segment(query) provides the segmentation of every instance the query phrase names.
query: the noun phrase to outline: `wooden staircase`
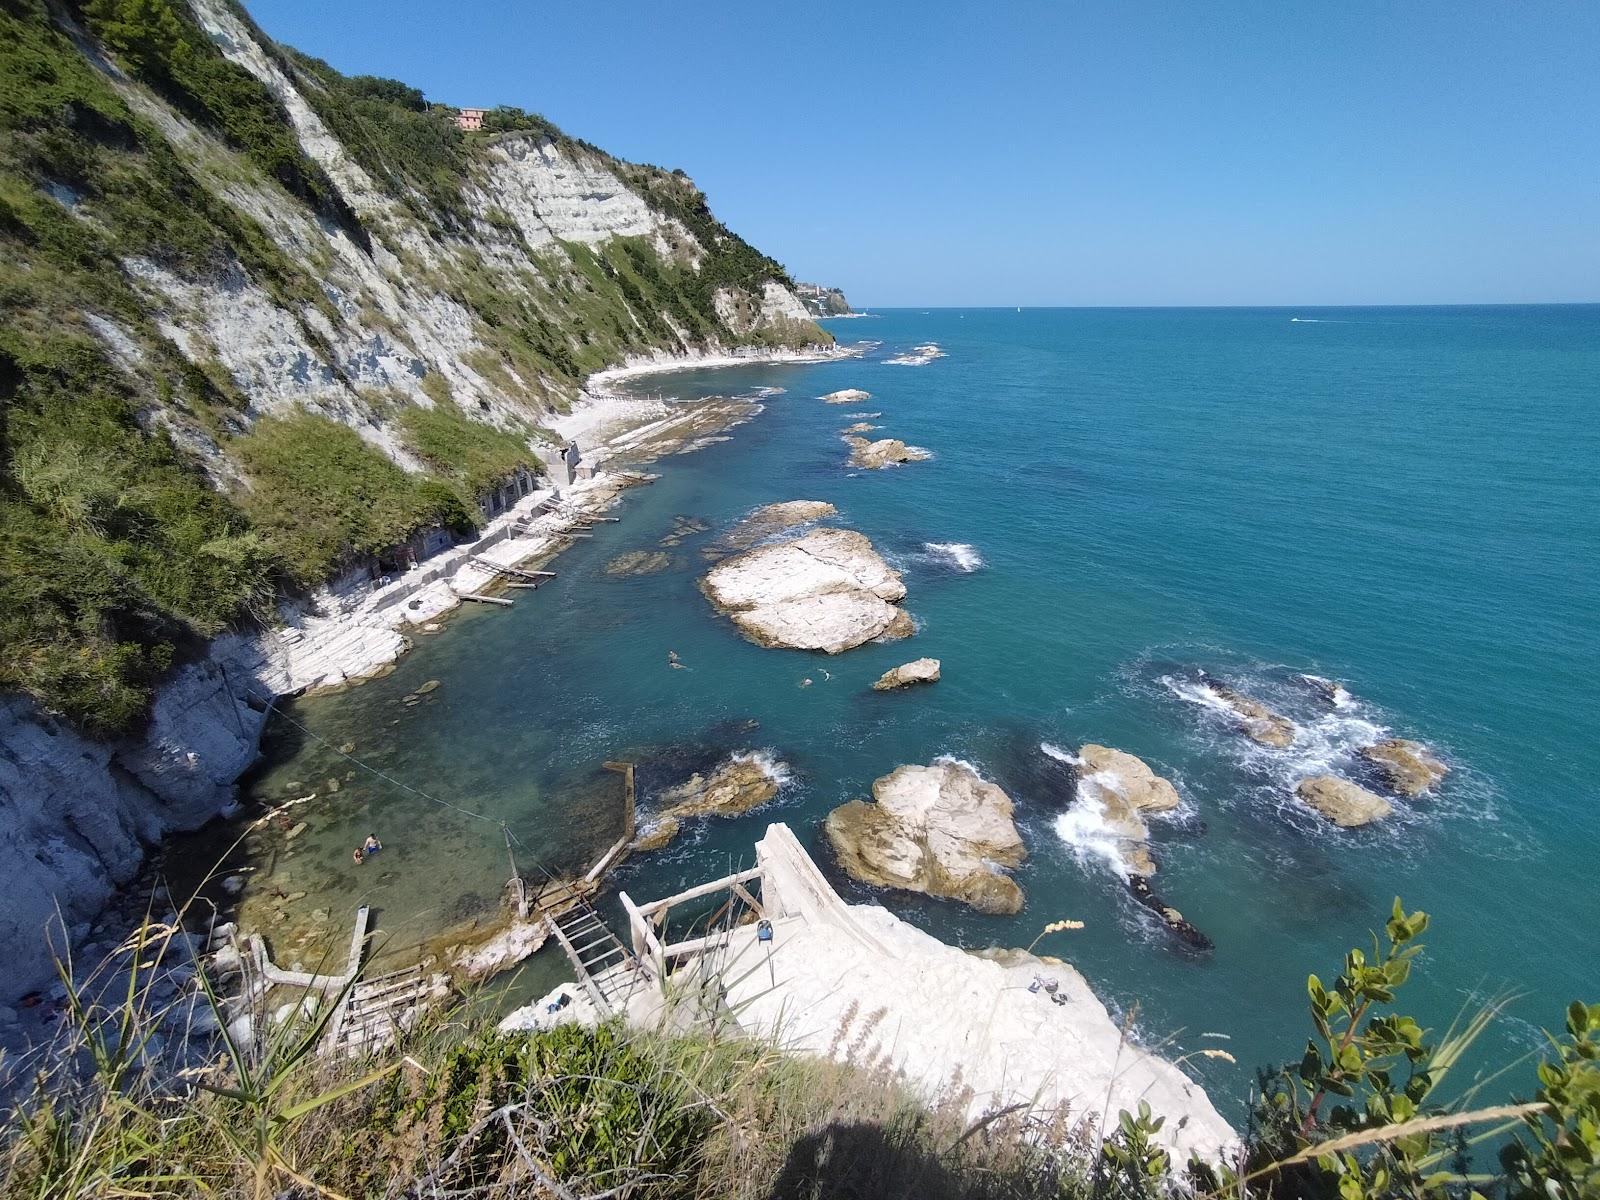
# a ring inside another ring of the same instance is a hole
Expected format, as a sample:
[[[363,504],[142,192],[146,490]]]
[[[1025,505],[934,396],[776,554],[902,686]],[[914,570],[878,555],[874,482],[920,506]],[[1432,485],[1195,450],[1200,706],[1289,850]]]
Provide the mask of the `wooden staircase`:
[[[603,1018],[624,1011],[628,999],[641,974],[632,955],[608,928],[599,914],[585,899],[579,901],[551,920],[551,929],[575,970],[578,982],[583,985]]]

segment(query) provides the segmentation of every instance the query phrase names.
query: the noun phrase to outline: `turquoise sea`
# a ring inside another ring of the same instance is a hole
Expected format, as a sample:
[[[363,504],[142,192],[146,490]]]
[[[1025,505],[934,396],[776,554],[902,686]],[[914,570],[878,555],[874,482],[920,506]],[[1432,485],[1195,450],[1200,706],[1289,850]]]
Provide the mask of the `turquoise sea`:
[[[251,793],[264,803],[318,789],[305,836],[252,883],[343,912],[363,897],[397,945],[494,904],[508,871],[501,818],[531,857],[555,869],[587,863],[620,826],[620,786],[602,760],[638,759],[645,816],[654,791],[735,750],[766,750],[790,772],[778,799],[752,815],[693,826],[667,851],[630,860],[610,882],[643,900],[747,863],[767,821],[786,820],[835,876],[820,830],[824,814],[897,765],[958,755],[1011,793],[1031,858],[1018,872],[1028,903],[1018,918],[983,917],[949,903],[838,885],[960,945],[1025,945],[1058,917],[1086,922],[1039,947],[1070,959],[1149,1043],[1227,1048],[1238,1061],[1189,1060],[1226,1112],[1240,1116],[1258,1065],[1298,1058],[1306,1036],[1304,975],[1335,975],[1343,951],[1380,927],[1395,894],[1436,917],[1406,1004],[1432,1026],[1507,990],[1521,996],[1484,1047],[1485,1060],[1533,1050],[1570,998],[1600,999],[1600,699],[1600,306],[1559,307],[1159,310],[896,310],[831,325],[841,340],[881,343],[859,360],[662,375],[636,385],[678,396],[783,389],[727,441],[658,463],[659,482],[631,492],[610,524],[556,561],[557,579],[510,608],[463,612],[380,679],[346,694],[287,705],[289,717],[408,785],[493,818],[482,822],[358,770],[288,723],[275,722]],[[754,506],[785,499],[828,499],[904,571],[917,636],[828,658],[749,645],[701,597],[702,549]],[[1207,954],[1187,952],[1130,899],[1107,860],[1069,820],[1070,776],[1041,746],[1070,750],[1089,740],[1134,752],[1177,783],[1185,805],[1153,828],[1158,890],[1216,943]],[[1314,770],[1353,771],[1352,750],[1383,731],[1427,741],[1453,768],[1438,796],[1403,803],[1381,827],[1338,832],[1292,799],[1292,782]],[[1256,748],[1182,693],[1202,669],[1262,698],[1301,722],[1303,740],[1287,753]],[[853,474],[837,432],[858,411],[935,458],[899,469]],[[660,575],[616,578],[602,570],[620,552],[657,548],[680,515],[704,521]],[[898,695],[868,690],[883,669],[923,654],[943,660],[942,682]],[[1307,671],[1344,682],[1354,701],[1333,710],[1297,677]],[[370,829],[387,844],[382,857],[356,870],[348,853]],[[918,368],[884,360],[930,340],[948,355]],[[816,397],[849,386],[873,393],[863,406],[824,406]],[[428,679],[441,686],[411,708],[399,699]]]

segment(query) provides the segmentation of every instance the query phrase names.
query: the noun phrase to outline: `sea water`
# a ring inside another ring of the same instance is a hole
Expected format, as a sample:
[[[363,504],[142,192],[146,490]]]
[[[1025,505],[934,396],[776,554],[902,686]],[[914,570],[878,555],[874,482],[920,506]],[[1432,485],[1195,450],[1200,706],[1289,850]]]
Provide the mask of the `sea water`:
[[[556,560],[557,578],[506,609],[462,611],[380,679],[345,694],[286,705],[249,791],[256,806],[316,792],[295,814],[309,829],[254,876],[250,893],[324,908],[338,925],[364,900],[395,947],[492,908],[510,870],[582,868],[621,831],[620,783],[602,761],[639,761],[641,818],[660,790],[736,751],[768,753],[787,773],[777,799],[742,818],[693,821],[669,849],[631,859],[607,883],[645,900],[747,864],[768,821],[787,821],[850,900],[879,903],[953,944],[1025,946],[1061,917],[1085,923],[1038,944],[1079,968],[1111,1008],[1174,1056],[1208,1046],[1235,1056],[1186,1061],[1231,1116],[1240,1117],[1257,1066],[1297,1059],[1307,1033],[1304,975],[1335,976],[1345,950],[1381,927],[1394,896],[1435,915],[1405,1006],[1434,1028],[1508,990],[1520,996],[1484,1047],[1483,1062],[1534,1050],[1570,998],[1600,999],[1599,790],[1600,562],[1600,306],[1298,310],[900,310],[833,324],[839,338],[879,343],[859,360],[661,375],[636,386],[681,397],[782,388],[730,440],[655,464],[659,482],[630,493],[609,524]],[[754,506],[789,499],[829,500],[904,573],[916,637],[831,657],[755,647],[716,614],[696,586],[716,538]],[[1012,794],[1030,858],[1016,873],[1028,900],[1018,917],[983,917],[954,903],[872,890],[839,877],[821,832],[823,817],[897,764],[965,759]],[[1178,785],[1182,808],[1151,822],[1159,893],[1216,944],[1208,954],[1185,950],[1126,894],[1115,844],[1072,794],[1070,758],[1087,741],[1131,751]],[[1309,774],[1359,772],[1354,749],[1386,734],[1425,740],[1453,769],[1438,794],[1400,802],[1380,826],[1341,832],[1293,799],[1293,783]],[[1293,717],[1302,733],[1287,752],[1249,743],[1195,685],[1206,671]],[[853,471],[838,433],[860,413],[934,457],[889,471]],[[606,575],[607,561],[670,540],[679,516],[707,526],[667,547],[669,569],[649,576]],[[924,654],[942,660],[942,681],[899,694],[871,691],[881,671]],[[819,395],[850,386],[873,393],[863,405],[826,406]],[[886,361],[930,341],[946,353],[917,367]],[[373,831],[384,854],[357,868],[349,852]],[[1349,694],[1330,704],[1304,674],[1340,681]],[[402,698],[429,679],[440,686],[409,706]]]

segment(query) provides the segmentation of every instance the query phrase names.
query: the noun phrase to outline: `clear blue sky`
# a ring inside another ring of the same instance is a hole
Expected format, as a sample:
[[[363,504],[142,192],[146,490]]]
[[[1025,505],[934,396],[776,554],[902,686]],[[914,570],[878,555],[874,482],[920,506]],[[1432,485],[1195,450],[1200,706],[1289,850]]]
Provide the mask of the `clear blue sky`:
[[[623,157],[683,168],[703,186],[718,216],[802,277],[843,286],[856,305],[1378,303],[1600,301],[1600,4],[1592,0],[1437,0],[1296,4],[1273,0],[1040,0],[1036,2],[666,3],[637,0],[337,0],[254,0],[248,6],[268,32],[351,73],[388,74],[451,104],[520,104]]]

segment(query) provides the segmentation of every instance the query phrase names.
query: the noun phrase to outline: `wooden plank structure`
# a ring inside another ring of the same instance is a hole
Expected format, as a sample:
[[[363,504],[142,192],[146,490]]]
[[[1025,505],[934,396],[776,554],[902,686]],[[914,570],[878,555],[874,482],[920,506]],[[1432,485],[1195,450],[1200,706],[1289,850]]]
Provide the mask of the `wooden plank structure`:
[[[511,599],[490,596],[480,593],[460,592],[456,593],[460,599],[496,606],[511,607],[514,603]]]
[[[509,576],[521,581],[530,582],[536,587],[543,580],[556,577],[556,572],[531,570],[502,564],[476,554],[470,560],[474,566],[493,572],[498,576]]]
[[[644,976],[636,960],[610,930],[598,913],[587,901],[581,901],[551,921],[551,930],[573,968],[578,982],[583,986],[602,1017],[609,1017],[625,1010],[628,998]]]

